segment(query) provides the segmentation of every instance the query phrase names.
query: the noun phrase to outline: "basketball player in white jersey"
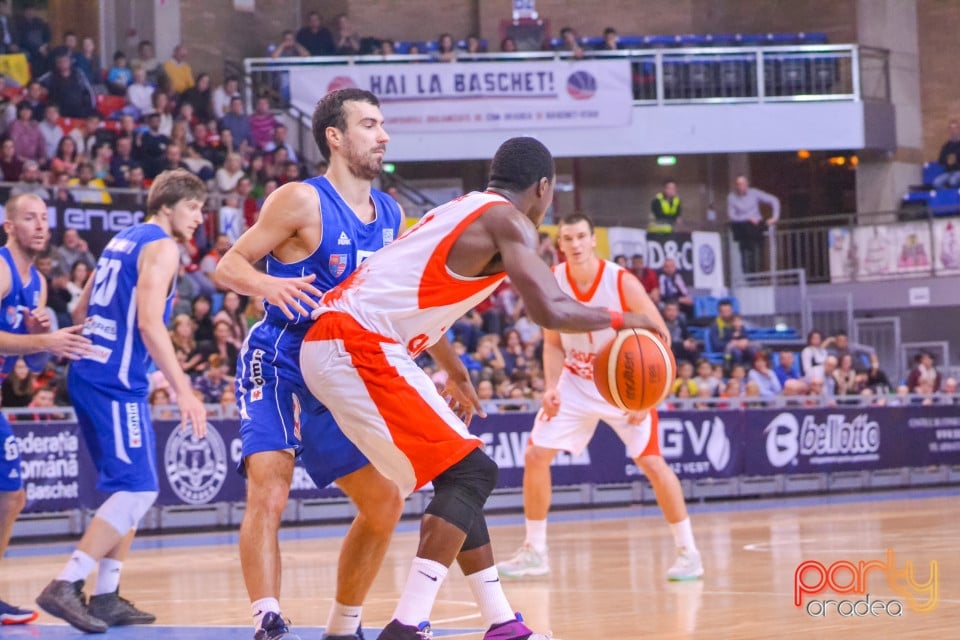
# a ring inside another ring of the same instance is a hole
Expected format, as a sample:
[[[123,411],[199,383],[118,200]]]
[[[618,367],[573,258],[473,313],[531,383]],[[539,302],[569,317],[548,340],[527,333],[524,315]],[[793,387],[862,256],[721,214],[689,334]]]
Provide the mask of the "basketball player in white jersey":
[[[577,456],[587,447],[601,419],[610,425],[626,445],[628,452],[649,480],[673,533],[679,556],[668,572],[669,580],[688,580],[700,578],[704,574],[700,556],[696,547],[679,480],[660,454],[656,411],[625,412],[604,401],[593,383],[593,362],[597,353],[616,335],[611,329],[575,334],[544,328],[543,360],[546,388],[526,452],[523,486],[526,527],[526,542],[511,559],[498,564],[499,573],[505,577],[543,576],[550,572],[546,540],[547,517],[551,501],[551,462],[558,452],[565,451]],[[592,221],[583,214],[572,214],[561,221],[558,227],[559,247],[568,260],[552,268],[562,291],[584,303],[629,312],[643,313],[656,318],[663,334],[668,333],[657,309],[636,277],[613,262],[600,259],[595,255],[596,239]]]
[[[555,170],[551,153],[534,138],[514,138],[503,143],[493,159],[488,190],[471,193],[432,210],[398,240],[369,257],[347,280],[323,296],[315,324],[306,334],[300,355],[304,378],[312,393],[329,408],[341,429],[383,475],[394,481],[405,495],[432,481],[435,490],[421,523],[420,544],[398,605],[379,640],[420,640],[431,637],[429,614],[452,561],[458,560],[486,620],[493,620],[484,640],[546,640],[515,617],[503,595],[482,510],[496,483],[498,467],[483,451],[483,442],[470,434],[456,412],[476,398],[468,376],[455,379],[445,390],[453,400],[449,405],[414,359],[427,348],[449,372],[447,358],[458,359],[441,339],[453,322],[488,296],[509,275],[532,320],[549,329],[580,332],[633,327],[662,332],[660,317],[587,306],[564,294],[537,253],[539,237],[536,229],[552,200]]]

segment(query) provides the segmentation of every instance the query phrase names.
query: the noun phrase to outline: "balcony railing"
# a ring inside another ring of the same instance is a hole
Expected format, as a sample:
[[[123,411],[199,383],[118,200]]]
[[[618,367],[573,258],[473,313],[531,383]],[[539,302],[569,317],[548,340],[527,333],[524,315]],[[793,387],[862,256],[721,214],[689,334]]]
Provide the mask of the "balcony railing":
[[[768,103],[772,102],[889,100],[889,58],[886,50],[848,44],[751,47],[720,47],[665,49],[634,49],[611,51],[585,51],[584,57],[594,59],[629,59],[632,70],[634,103],[638,105],[660,105],[702,103]],[[432,55],[369,55],[296,58],[253,58],[243,61],[252,95],[269,95],[277,108],[288,107],[288,70],[293,67],[316,65],[405,64],[436,62]],[[498,61],[507,64],[518,61],[571,59],[572,53],[565,51],[547,52],[460,54],[455,64]]]

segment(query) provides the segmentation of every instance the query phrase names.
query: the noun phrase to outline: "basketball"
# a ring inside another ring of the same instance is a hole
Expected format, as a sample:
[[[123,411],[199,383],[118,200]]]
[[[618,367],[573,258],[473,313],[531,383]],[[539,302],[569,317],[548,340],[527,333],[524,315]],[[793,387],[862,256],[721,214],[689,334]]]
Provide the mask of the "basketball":
[[[640,411],[654,408],[663,401],[669,393],[676,374],[676,362],[670,349],[651,332],[639,329],[626,329],[619,332],[613,340],[599,352],[594,362],[594,381],[599,392],[607,402],[626,411]]]

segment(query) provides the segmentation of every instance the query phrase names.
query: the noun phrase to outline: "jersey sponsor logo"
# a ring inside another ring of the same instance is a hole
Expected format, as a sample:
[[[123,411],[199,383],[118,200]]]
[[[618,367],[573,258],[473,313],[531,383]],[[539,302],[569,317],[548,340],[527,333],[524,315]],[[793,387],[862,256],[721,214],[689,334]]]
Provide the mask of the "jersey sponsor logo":
[[[125,404],[125,409],[127,424],[127,436],[129,448],[142,448],[142,435],[139,408],[138,404],[134,402],[129,402]]]
[[[351,240],[343,230],[338,239],[337,244],[341,246],[347,246],[351,245]]]
[[[112,354],[112,349],[99,345],[91,345],[88,354],[85,358],[104,364],[108,362]]]
[[[265,384],[265,380],[263,377],[263,358],[265,354],[264,350],[260,349],[254,349],[250,362],[250,370],[251,372],[249,380],[254,387],[261,387]]]
[[[297,394],[292,394],[292,415],[294,430],[294,435],[297,440],[301,440],[301,404]]]
[[[383,230],[382,235],[383,241],[383,245],[386,246],[390,244],[394,241],[394,231],[391,227]]]
[[[568,351],[565,361],[565,366],[570,372],[579,377],[588,380],[593,380],[594,376],[594,362],[596,358],[596,353],[592,352],[586,352],[573,348]]]
[[[208,423],[208,430],[205,438],[199,440],[191,431],[183,432],[179,429],[173,429],[164,449],[164,468],[171,488],[178,497],[186,503],[195,505],[208,504],[216,498],[225,483],[228,470],[228,459],[226,447],[220,434],[212,424]]]
[[[128,254],[135,250],[137,246],[136,242],[128,239],[120,238],[114,238],[106,246],[105,250]]]
[[[329,271],[333,277],[338,278],[344,274],[348,265],[348,254],[332,254],[329,258],[328,265]]]
[[[4,312],[4,318],[7,325],[10,330],[14,330],[19,329],[26,314],[29,314],[30,310],[28,307],[21,305],[9,305]]]
[[[117,321],[95,314],[85,320],[83,333],[86,335],[90,334],[99,336],[107,340],[115,341],[117,337]]]
[[[253,402],[258,401],[263,399],[263,389],[260,385],[252,389],[250,395],[250,401]]]

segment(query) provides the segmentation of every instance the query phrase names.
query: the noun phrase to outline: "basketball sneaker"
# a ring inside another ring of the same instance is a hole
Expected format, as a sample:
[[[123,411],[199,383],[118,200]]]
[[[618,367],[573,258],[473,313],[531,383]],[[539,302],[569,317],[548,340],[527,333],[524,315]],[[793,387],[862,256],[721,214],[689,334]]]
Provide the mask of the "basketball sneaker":
[[[282,618],[280,614],[273,612],[268,612],[263,617],[260,628],[256,632],[254,636],[254,640],[301,640],[300,637],[290,632],[286,621]]]
[[[523,619],[520,613],[516,613],[515,620],[502,623],[491,626],[483,637],[483,640],[549,640],[548,636],[535,633],[524,624]]]
[[[394,618],[383,630],[377,640],[431,640],[433,636],[430,623],[426,621],[422,622],[415,627],[410,625],[404,625]]]
[[[320,640],[365,640],[361,625],[355,634],[345,635],[339,634],[335,635],[324,634]]]
[[[544,576],[550,573],[549,560],[547,550],[539,551],[529,544],[525,544],[509,559],[497,564],[498,571],[501,576],[509,578],[517,578],[531,576]]]
[[[23,609],[9,604],[0,599],[0,625],[4,625],[25,624],[33,621],[38,617],[39,613],[35,611]]]
[[[156,616],[138,609],[130,601],[120,597],[117,590],[111,593],[90,596],[88,612],[95,617],[101,619],[110,626],[119,626],[143,624],[150,624],[156,621]]]
[[[681,547],[678,551],[678,556],[674,563],[668,571],[668,580],[675,581],[695,580],[702,577],[704,573],[701,557],[699,552],[695,550],[689,550]]]
[[[36,599],[37,604],[47,613],[64,620],[76,628],[87,633],[105,633],[109,627],[106,622],[90,614],[87,608],[83,592],[84,580],[79,580],[73,583],[63,580],[52,580]]]

